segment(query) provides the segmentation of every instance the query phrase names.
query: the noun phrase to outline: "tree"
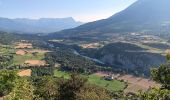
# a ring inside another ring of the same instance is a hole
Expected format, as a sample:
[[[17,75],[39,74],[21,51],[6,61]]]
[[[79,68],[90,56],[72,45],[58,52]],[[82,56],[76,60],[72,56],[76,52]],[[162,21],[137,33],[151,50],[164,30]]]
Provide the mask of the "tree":
[[[167,53],[166,57],[169,61],[170,59],[170,51],[169,53]]]
[[[35,98],[34,92],[34,88],[26,78],[18,78],[15,83],[15,84],[14,88],[13,88],[11,93],[5,97],[7,100],[33,100],[34,96]]]
[[[80,75],[74,74],[72,74],[69,80],[64,81],[64,80],[60,83],[59,88],[59,93],[58,100],[76,100],[76,94],[80,92],[83,87],[84,87],[86,82],[87,82],[87,79],[79,76]]]
[[[14,88],[16,79],[18,78],[17,73],[16,71],[2,70],[0,72],[0,95],[1,97],[6,95],[10,93],[12,90]]]
[[[167,65],[161,65],[159,68],[155,68],[151,70],[152,77],[154,81],[155,80],[157,82],[161,83],[162,85],[162,89],[166,89],[170,90],[170,67]]]
[[[139,95],[140,100],[170,100],[170,90],[166,89],[152,88],[154,89],[149,90],[146,92],[140,92]]]
[[[82,77],[76,74],[72,74],[70,79],[66,80],[64,80],[60,83],[59,90],[59,95],[58,100],[111,100],[110,95],[110,93],[106,90],[95,85],[92,85],[87,82],[87,78]]]
[[[56,79],[51,76],[46,76],[42,77],[38,77],[37,79],[37,77],[33,79],[34,86],[36,87],[35,90],[35,94],[38,95],[39,95],[39,97],[44,99],[45,100],[55,100],[55,99],[58,95],[58,83]]]
[[[86,85],[83,89],[79,90],[81,91],[77,93],[76,96],[76,100],[111,100],[111,97],[109,96],[109,92],[104,89],[94,85],[86,84]]]

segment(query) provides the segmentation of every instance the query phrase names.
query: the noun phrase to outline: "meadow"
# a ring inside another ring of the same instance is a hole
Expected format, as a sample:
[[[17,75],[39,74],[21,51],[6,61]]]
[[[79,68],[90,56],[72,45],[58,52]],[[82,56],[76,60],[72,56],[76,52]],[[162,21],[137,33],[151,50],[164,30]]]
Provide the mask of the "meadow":
[[[38,53],[35,57],[33,54],[27,53],[29,54],[22,55],[18,55],[14,54],[13,63],[14,65],[23,64],[25,64],[23,63],[27,60],[42,60],[44,57],[44,53]]]
[[[22,65],[26,62],[24,61],[31,60],[42,60],[44,59],[44,55],[46,52],[42,50],[31,48],[33,49],[29,49],[25,48],[19,49],[15,48],[15,45],[1,45],[0,43],[0,54],[3,55],[13,55],[12,64],[13,65]],[[24,51],[28,51],[28,53],[23,54],[25,55],[17,54],[15,53],[19,50]],[[36,52],[35,53],[35,54],[32,53]]]
[[[96,85],[104,88],[111,91],[119,91],[124,90],[126,84],[127,83],[116,80],[108,81],[99,76],[93,74],[91,75],[87,75],[89,76],[82,75],[88,78],[89,83],[94,84]],[[69,79],[70,75],[70,73],[62,71],[56,70],[54,72],[54,76],[58,77],[62,77],[66,79]]]

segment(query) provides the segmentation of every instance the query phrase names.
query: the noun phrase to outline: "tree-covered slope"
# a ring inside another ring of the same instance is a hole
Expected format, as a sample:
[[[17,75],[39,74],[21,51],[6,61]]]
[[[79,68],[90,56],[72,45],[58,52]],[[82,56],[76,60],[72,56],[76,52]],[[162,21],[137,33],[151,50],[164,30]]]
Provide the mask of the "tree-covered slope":
[[[106,65],[111,66],[116,69],[121,69],[119,70],[124,71],[128,73],[134,73],[138,75],[143,73],[148,76],[150,68],[153,67],[159,66],[161,64],[166,63],[166,57],[165,57],[160,54],[153,53],[149,52],[145,49],[133,44],[117,42],[118,43],[113,43],[106,45],[103,47],[99,49],[92,49],[84,50],[84,54],[93,58],[95,58],[105,63]]]

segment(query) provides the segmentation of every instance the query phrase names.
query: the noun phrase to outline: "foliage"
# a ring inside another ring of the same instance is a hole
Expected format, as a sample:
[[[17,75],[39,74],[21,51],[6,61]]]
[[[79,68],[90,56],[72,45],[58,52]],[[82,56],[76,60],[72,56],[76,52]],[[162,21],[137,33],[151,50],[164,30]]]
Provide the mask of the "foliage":
[[[14,42],[14,41],[18,41],[19,38],[20,37],[15,34],[13,34],[5,32],[0,31],[0,43],[2,44],[6,44],[4,45],[9,44],[10,44]]]
[[[4,69],[8,67],[6,66],[9,66],[12,62],[13,56],[11,55],[0,55],[0,69]]]
[[[163,89],[155,88],[153,89],[152,89],[148,91],[143,93],[141,92],[139,95],[140,100],[170,100],[170,90],[166,89]]]
[[[86,85],[83,90],[82,88],[79,93],[76,94],[76,98],[78,98],[75,100],[111,100],[111,97],[109,96],[109,92],[104,89],[94,85],[86,84]]]
[[[32,72],[32,76],[42,76],[49,75],[53,75],[53,66],[33,66],[35,67],[31,67]]]
[[[0,96],[3,96],[9,94],[15,86],[15,83],[18,76],[17,77],[16,71],[1,70],[0,73]]]
[[[155,80],[155,81],[160,83],[163,86],[160,88],[155,88],[151,89],[146,92],[140,92],[139,96],[141,99],[142,100],[169,100],[170,98],[170,69],[169,64],[163,64],[165,65],[161,65],[159,68],[155,68],[151,70],[151,72],[153,80]],[[170,60],[170,56],[168,53],[167,58],[169,60]]]
[[[74,74],[72,74],[70,78],[70,79],[67,80],[62,82],[59,86],[59,95],[58,100],[76,100],[76,93],[79,93],[81,89],[85,86],[85,84],[87,81],[87,79],[86,79]]]
[[[59,95],[58,100],[109,100],[111,99],[109,95],[109,92],[108,92],[104,89],[94,85],[91,85],[87,83],[87,79],[78,75],[74,74],[72,74],[68,80],[62,81],[62,83],[60,83],[59,88]]]
[[[166,53],[168,54],[166,56],[169,61],[170,59],[170,53]]]
[[[27,79],[23,78],[19,78],[15,81],[15,85],[14,88],[13,88],[11,93],[4,98],[7,98],[7,100],[33,100],[34,96],[34,92],[33,94],[34,88]]]
[[[77,55],[70,51],[65,49],[66,50],[60,49],[56,49],[55,52],[50,53],[46,54],[46,58],[45,58],[47,62],[50,62],[54,64],[55,63],[60,63],[62,67],[61,68],[61,69],[66,70],[72,71],[80,73],[90,73],[96,71],[98,69],[98,65],[97,65],[92,61],[84,57]]]
[[[162,65],[158,68],[156,68],[151,70],[152,76],[153,79],[158,82],[162,84],[162,89],[166,89],[170,90],[170,67],[167,65]]]
[[[35,96],[36,94],[39,98],[43,98],[45,100],[54,100],[58,95],[58,83],[57,79],[52,77],[53,76],[45,76],[41,77],[33,77],[32,80],[34,84],[35,88]]]

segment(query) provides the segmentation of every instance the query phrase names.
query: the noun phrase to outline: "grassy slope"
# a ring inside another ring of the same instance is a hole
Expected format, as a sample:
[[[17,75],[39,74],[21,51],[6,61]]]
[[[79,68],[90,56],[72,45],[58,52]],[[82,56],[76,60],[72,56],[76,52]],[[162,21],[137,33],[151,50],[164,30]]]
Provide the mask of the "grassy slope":
[[[107,81],[98,76],[94,75],[89,75],[88,78],[89,82],[96,85],[100,86],[112,91],[116,91],[123,90],[125,86],[125,83],[123,82],[117,81],[119,80]],[[54,74],[56,77],[64,77],[65,79],[69,79],[69,75],[71,75],[69,73],[56,70],[55,69]]]

